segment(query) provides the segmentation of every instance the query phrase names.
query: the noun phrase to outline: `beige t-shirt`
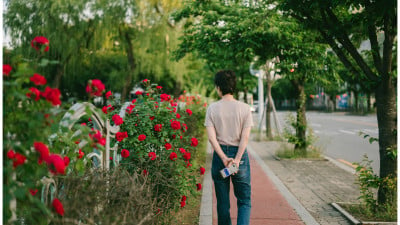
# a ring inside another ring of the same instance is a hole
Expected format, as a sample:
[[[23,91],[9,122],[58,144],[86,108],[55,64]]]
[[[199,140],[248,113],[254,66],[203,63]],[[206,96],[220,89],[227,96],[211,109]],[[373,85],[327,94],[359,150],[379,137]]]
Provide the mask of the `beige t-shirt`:
[[[209,105],[207,111],[204,125],[208,127],[214,127],[216,132],[216,137],[219,144],[233,146],[239,146],[241,134],[244,128],[253,126],[252,114],[249,105],[236,100],[230,101],[220,100]]]

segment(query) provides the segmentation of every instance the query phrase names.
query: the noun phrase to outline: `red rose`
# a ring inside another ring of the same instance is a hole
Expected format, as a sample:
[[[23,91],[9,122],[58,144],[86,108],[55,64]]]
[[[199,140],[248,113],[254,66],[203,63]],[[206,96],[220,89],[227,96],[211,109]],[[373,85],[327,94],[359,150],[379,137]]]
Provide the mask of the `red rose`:
[[[97,79],[92,79],[94,80],[89,80],[88,85],[86,87],[86,92],[89,93],[90,96],[101,96],[104,90],[105,90],[105,86],[104,85],[101,81]]]
[[[136,106],[132,104],[130,105],[126,108],[126,112],[129,114],[133,113],[132,112],[135,107]]]
[[[164,93],[160,95],[161,101],[161,102],[164,101],[169,101],[171,99],[170,95]]]
[[[156,86],[156,89],[162,89],[162,86]]]
[[[158,132],[160,132],[162,128],[162,124],[157,124],[154,126],[154,130]]]
[[[116,134],[116,138],[118,142],[120,142],[126,138],[128,137],[128,136],[127,132],[117,132]]]
[[[151,160],[155,160],[156,158],[157,157],[155,152],[150,152],[148,155]]]
[[[189,114],[190,117],[192,115],[192,111],[190,109],[186,109],[186,113]]]
[[[26,160],[26,157],[24,155],[17,153],[14,154],[13,163],[13,167],[15,168],[20,165],[24,164]]]
[[[151,116],[149,117],[152,122],[155,118],[155,116]]]
[[[169,158],[171,159],[169,160],[175,161],[177,157],[177,154],[175,152],[171,152]]]
[[[34,38],[31,42],[31,46],[38,51],[43,47],[41,46],[46,46],[44,50],[46,53],[49,49],[49,42],[47,38],[42,36],[38,36]]]
[[[85,154],[84,155],[84,151],[83,153],[81,149],[80,148],[78,154],[77,158],[81,159]]]
[[[137,100],[138,99],[133,99],[131,102],[133,103],[131,104],[135,104]]]
[[[51,172],[56,175],[59,174],[64,174],[65,172],[65,166],[66,168],[64,161],[62,157],[56,154],[51,154],[50,156],[46,158],[46,163],[48,164],[50,172]]]
[[[35,196],[38,191],[38,189],[29,189],[30,194],[33,196]]]
[[[183,157],[185,160],[186,161],[190,160],[191,156],[191,153],[190,152],[186,152],[183,156]]]
[[[185,201],[181,201],[180,204],[181,204],[181,208],[183,208],[186,204],[186,202]]]
[[[103,113],[108,114],[108,107],[107,106],[103,106],[102,109]]]
[[[171,128],[175,130],[179,130],[181,127],[180,122],[178,121],[172,121],[171,124]]]
[[[143,176],[147,176],[149,174],[147,170],[144,169],[143,172]]]
[[[12,150],[10,150],[7,152],[7,156],[9,159],[13,159],[15,155],[15,152]]]
[[[172,138],[175,139],[176,137],[175,133],[174,135],[173,133]]]
[[[142,134],[138,136],[138,140],[140,141],[144,141],[146,139],[146,135]]]
[[[125,158],[129,157],[129,153],[131,153],[126,149],[122,149],[121,151],[121,155],[124,159]]]
[[[124,122],[122,118],[117,114],[116,114],[112,116],[112,121],[113,121],[115,125],[119,126],[120,125]]]
[[[11,66],[7,64],[3,64],[3,75],[9,76],[10,72],[11,72],[12,68]]]
[[[177,120],[178,119],[181,117],[179,113],[177,113],[176,116]]]
[[[202,189],[202,185],[203,184],[200,183],[196,184],[197,188],[197,192],[198,191]]]
[[[37,88],[31,87],[29,90],[31,91],[29,92],[25,95],[29,98],[33,97],[32,96],[32,94],[35,95],[35,101],[38,101],[40,98],[40,92]]]
[[[59,90],[56,88],[53,89],[49,87],[46,87],[44,92],[41,93],[44,98],[46,98],[47,101],[51,102],[54,106],[59,105],[61,104],[60,97],[61,94]]]
[[[106,106],[102,106],[104,107],[100,110],[104,112],[103,113],[107,114],[112,111],[114,111],[114,107],[112,105],[108,105]]]
[[[144,93],[140,91],[136,91],[135,94],[138,95],[142,95]]]
[[[107,91],[105,95],[106,99],[109,99],[110,96],[112,96],[112,92],[110,91],[108,91],[108,93]]]
[[[177,110],[177,108],[173,108],[173,109],[174,114]]]
[[[98,144],[101,144],[99,145],[105,146],[106,142],[106,138],[100,138],[102,139],[98,140]]]
[[[35,73],[31,78],[30,76],[30,82],[31,80],[34,84],[39,86],[40,85],[44,85],[48,82],[47,81],[44,76],[43,76],[39,74]]]
[[[187,198],[184,194],[181,199],[181,201],[186,201]]]
[[[179,148],[180,152],[183,154],[187,153],[185,152],[187,151],[183,148]]]
[[[205,168],[201,167],[200,168],[200,174],[203,175],[204,175],[205,171]]]
[[[70,158],[67,156],[66,155],[63,159],[65,166],[68,166],[70,162]]]
[[[37,152],[39,152],[40,156],[38,162],[40,165],[44,159],[45,161],[49,155],[49,150],[47,146],[41,142],[34,142],[34,147]]]
[[[57,213],[62,216],[64,215],[64,209],[62,204],[59,199],[55,198],[52,203],[52,205]]]
[[[148,79],[144,79],[142,82],[145,83],[150,81]]]
[[[166,149],[167,150],[171,149],[172,147],[173,146],[169,143],[166,143],[164,146]]]
[[[195,138],[191,138],[191,146],[196,147],[198,144],[198,140]]]

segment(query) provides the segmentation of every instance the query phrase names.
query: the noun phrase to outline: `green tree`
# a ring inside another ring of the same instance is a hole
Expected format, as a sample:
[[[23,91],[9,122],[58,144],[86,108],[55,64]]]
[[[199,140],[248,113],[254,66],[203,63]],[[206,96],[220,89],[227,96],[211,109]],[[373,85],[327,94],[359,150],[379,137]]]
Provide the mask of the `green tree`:
[[[380,176],[383,179],[397,176],[397,123],[396,100],[396,82],[394,78],[397,76],[394,68],[393,53],[395,49],[397,33],[397,12],[396,1],[392,0],[368,1],[325,1],[290,0],[279,2],[279,7],[285,14],[295,18],[308,29],[318,31],[321,35],[326,43],[330,46],[344,65],[354,76],[359,77],[364,76],[374,84],[379,132]],[[357,51],[359,42],[368,39],[372,49],[368,51],[373,59],[373,65],[368,65],[365,55]],[[393,199],[394,193],[384,186],[379,186],[378,199],[379,204],[385,204],[388,200]],[[379,32],[383,34],[383,44],[379,44],[378,37]]]

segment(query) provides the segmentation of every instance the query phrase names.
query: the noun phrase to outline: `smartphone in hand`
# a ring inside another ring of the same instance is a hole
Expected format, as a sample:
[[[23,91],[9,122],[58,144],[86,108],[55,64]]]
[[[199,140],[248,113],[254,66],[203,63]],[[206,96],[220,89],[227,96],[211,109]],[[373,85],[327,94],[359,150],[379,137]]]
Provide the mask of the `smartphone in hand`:
[[[238,172],[239,168],[237,167],[235,163],[231,163],[233,164],[229,167],[227,167],[221,170],[220,171],[222,177],[225,178],[237,172]]]

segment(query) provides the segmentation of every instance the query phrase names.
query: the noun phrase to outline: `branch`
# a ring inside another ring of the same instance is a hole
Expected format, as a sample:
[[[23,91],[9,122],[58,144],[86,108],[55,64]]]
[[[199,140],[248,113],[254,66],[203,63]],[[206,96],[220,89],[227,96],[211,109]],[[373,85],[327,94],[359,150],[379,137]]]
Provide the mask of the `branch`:
[[[375,66],[380,74],[382,74],[382,60],[381,60],[379,44],[377,38],[376,31],[376,27],[373,20],[372,22],[372,16],[367,16],[368,28],[368,32],[371,45],[373,59]],[[370,10],[371,5],[368,0],[367,2],[366,0],[366,10],[367,14],[372,13],[373,13],[373,10]]]
[[[360,76],[360,74],[352,63],[347,57],[346,55],[333,38],[333,37],[326,32],[319,26],[318,25],[317,29],[325,40],[331,47],[340,60],[349,71],[353,74],[357,76]],[[296,15],[291,16],[295,18],[301,22],[306,22],[304,18],[301,17]],[[325,24],[328,24],[328,21],[326,19],[325,15],[322,11],[322,8],[321,10],[321,14]],[[313,19],[310,15],[306,15],[308,21],[312,21]]]
[[[392,51],[394,39],[394,35],[392,34],[393,30],[390,30],[390,29],[396,25],[394,23],[395,23],[396,17],[392,18],[389,17],[388,12],[386,12],[384,18],[384,35],[385,37],[383,45],[383,54],[382,77],[385,79],[389,79],[391,71],[392,71]],[[393,24],[389,24],[392,22]],[[390,26],[393,25],[394,25],[394,26]]]
[[[339,41],[349,53],[356,62],[357,64],[364,73],[368,78],[374,81],[378,81],[378,77],[371,69],[366,63],[357,50],[351,41],[350,41],[348,36],[344,30],[343,28],[340,33],[339,32],[340,38],[338,38]],[[340,24],[340,22],[336,16],[329,7],[324,9],[326,11],[328,16],[329,16],[333,23],[334,24]]]

